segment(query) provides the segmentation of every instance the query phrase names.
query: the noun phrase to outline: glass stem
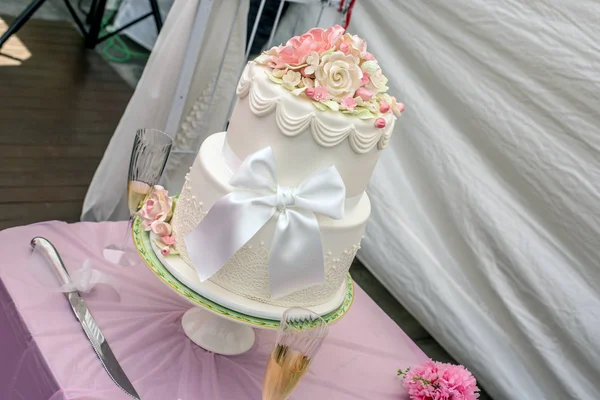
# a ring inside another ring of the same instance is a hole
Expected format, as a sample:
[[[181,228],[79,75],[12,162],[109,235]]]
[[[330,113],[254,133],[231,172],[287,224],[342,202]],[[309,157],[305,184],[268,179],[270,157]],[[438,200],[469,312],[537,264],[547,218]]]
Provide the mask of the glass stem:
[[[133,216],[130,216],[128,220],[127,228],[125,232],[125,235],[122,242],[122,250],[126,250],[124,249],[126,248],[130,237],[132,233],[131,233],[133,221]]]

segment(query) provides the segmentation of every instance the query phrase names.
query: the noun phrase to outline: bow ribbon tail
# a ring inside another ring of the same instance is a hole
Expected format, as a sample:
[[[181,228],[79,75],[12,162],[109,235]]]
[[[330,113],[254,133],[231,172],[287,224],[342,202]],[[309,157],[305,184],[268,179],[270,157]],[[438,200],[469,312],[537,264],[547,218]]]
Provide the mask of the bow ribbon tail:
[[[211,208],[200,224],[184,237],[190,259],[196,270],[201,282],[206,281],[220,270],[235,253],[250,240],[273,215],[277,209],[266,206],[258,206],[254,203],[257,195],[244,191],[234,191],[220,198]]]
[[[278,218],[269,256],[268,267],[270,290],[271,298],[279,298],[296,291],[317,284],[324,283],[324,268],[323,251],[317,218],[312,212],[299,209],[284,209]]]

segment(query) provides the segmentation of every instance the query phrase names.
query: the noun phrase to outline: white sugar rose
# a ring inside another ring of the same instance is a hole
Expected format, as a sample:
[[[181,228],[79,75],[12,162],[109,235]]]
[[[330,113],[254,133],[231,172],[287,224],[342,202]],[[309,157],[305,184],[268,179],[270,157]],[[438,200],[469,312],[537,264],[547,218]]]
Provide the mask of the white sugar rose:
[[[357,89],[361,86],[362,72],[360,68],[355,62],[353,57],[338,51],[328,55],[323,56],[319,65],[315,71],[315,86],[322,86],[328,89],[329,98],[340,102],[345,96],[353,96]]]

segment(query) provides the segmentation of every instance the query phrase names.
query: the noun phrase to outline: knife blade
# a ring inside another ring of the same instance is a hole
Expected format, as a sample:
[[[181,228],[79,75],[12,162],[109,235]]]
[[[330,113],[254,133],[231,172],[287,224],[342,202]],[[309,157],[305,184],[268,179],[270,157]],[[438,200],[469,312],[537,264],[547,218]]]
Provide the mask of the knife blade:
[[[74,313],[81,325],[100,361],[105,370],[116,385],[132,398],[140,400],[140,397],[118,362],[107,341],[89,310],[79,291],[72,291],[65,294]],[[42,237],[34,237],[31,242],[31,246],[36,249],[41,250],[46,259],[48,260],[62,285],[70,284],[70,277],[56,249],[51,242]]]

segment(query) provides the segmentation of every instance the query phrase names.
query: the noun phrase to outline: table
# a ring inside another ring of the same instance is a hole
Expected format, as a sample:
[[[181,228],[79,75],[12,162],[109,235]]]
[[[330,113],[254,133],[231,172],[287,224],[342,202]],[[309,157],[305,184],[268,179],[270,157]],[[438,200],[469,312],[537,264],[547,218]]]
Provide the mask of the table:
[[[0,247],[5,260],[0,267],[0,398],[4,400],[129,399],[112,382],[103,369],[70,309],[64,295],[41,288],[26,268],[31,251],[29,243],[34,236],[43,236],[53,242],[69,270],[78,269],[85,259],[91,259],[93,267],[109,274],[113,280],[113,287],[99,286],[84,297],[119,361],[143,400],[260,399],[262,378],[275,333],[271,331],[257,331],[257,340],[252,350],[240,356],[227,357],[208,352],[191,343],[181,329],[180,318],[190,305],[166,287],[142,262],[132,267],[122,267],[109,264],[101,256],[102,247],[122,238],[125,222],[78,223],[74,224],[52,221],[0,231]],[[344,319],[331,327],[330,334],[311,368],[290,399],[408,399],[395,370],[427,360],[426,356],[402,331],[357,285],[354,304]]]

